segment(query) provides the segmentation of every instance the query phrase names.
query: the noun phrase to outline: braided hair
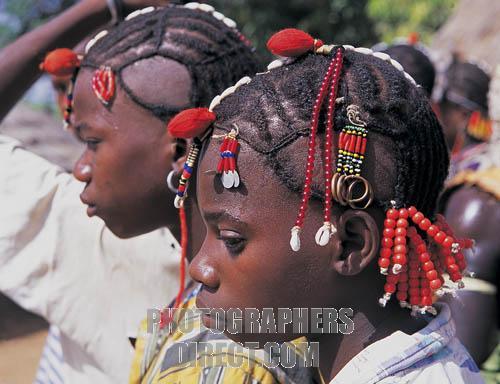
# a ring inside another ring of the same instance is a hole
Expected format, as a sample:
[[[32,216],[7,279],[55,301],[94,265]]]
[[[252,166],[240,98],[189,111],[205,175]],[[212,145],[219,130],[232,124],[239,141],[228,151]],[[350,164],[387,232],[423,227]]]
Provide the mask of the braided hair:
[[[393,58],[402,64],[406,72],[410,74],[416,81],[427,93],[429,98],[432,94],[436,74],[434,66],[428,56],[421,50],[412,45],[406,44],[394,44],[381,51],[388,54]]]
[[[489,89],[490,77],[487,72],[478,65],[472,62],[463,62],[454,56],[452,62],[446,70],[444,77],[445,84],[442,98],[443,102],[447,100],[460,105],[472,111],[477,110],[481,111],[484,115],[488,115],[488,106],[487,97]]]
[[[131,65],[140,61],[157,57],[171,59],[183,64],[190,73],[192,83],[190,98],[191,105],[207,105],[214,96],[243,76],[257,72],[258,63],[252,49],[246,40],[237,30],[221,20],[223,16],[218,13],[219,19],[211,12],[179,6],[169,6],[147,13],[145,12],[123,22],[93,44],[82,61],[81,67],[98,68],[104,65],[112,68],[120,85],[135,103],[149,110],[157,117],[164,121],[182,108],[147,101],[137,95],[124,81],[122,71]]]
[[[425,214],[433,215],[438,195],[446,178],[449,161],[446,146],[440,125],[429,104],[428,99],[424,92],[410,83],[398,69],[378,58],[349,50],[344,53],[344,65],[339,84],[338,96],[343,97],[343,102],[335,108],[334,126],[338,133],[347,122],[347,106],[354,103],[362,110],[370,135],[369,142],[378,137],[376,147],[372,153],[367,155],[367,162],[376,160],[369,156],[391,156],[394,169],[392,181],[387,178],[391,170],[379,169],[372,182],[377,202],[386,209],[390,204],[390,200],[395,200],[399,206],[415,206]],[[216,108],[217,120],[214,128],[228,131],[234,121],[240,124],[239,138],[254,150],[263,155],[281,182],[291,190],[300,193],[304,180],[304,164],[307,156],[305,145],[295,145],[299,138],[308,136],[312,107],[332,55],[306,54],[281,67],[255,77],[250,84],[239,89]],[[312,198],[323,199],[322,183],[313,183]],[[318,176],[322,173],[320,164],[318,164]],[[321,124],[317,134],[322,137]]]

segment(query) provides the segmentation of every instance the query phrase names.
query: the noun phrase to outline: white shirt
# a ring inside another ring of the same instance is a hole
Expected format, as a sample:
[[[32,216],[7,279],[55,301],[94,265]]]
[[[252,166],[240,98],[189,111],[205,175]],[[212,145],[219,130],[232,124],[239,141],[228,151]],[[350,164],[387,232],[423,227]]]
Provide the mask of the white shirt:
[[[449,307],[444,303],[437,303],[433,305],[439,310],[438,316],[431,319],[426,327],[411,335],[398,331],[370,345],[359,353],[346,364],[329,384],[371,384],[376,383],[383,384],[426,384],[430,383],[443,384],[480,384],[484,382],[474,361],[455,335],[455,326],[452,319]]]
[[[132,239],[122,240],[112,234],[100,218],[87,218],[85,206],[78,199],[84,185],[58,167],[35,155],[22,149],[16,140],[0,135],[0,290],[21,306],[42,316],[60,329],[64,358],[63,377],[67,383],[122,383],[127,381],[133,352],[128,337],[134,336],[140,321],[146,316],[148,308],[160,308],[174,296],[178,288],[178,266],[180,249],[176,240],[167,229],[161,229]]]

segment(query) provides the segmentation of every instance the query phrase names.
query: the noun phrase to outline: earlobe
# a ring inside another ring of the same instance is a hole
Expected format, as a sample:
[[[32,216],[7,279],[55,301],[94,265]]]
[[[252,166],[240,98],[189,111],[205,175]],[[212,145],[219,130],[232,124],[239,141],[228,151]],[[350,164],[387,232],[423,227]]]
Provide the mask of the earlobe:
[[[374,219],[368,212],[360,210],[346,210],[340,217],[338,222],[337,233],[339,245],[338,257],[333,258],[333,267],[340,275],[355,275],[361,272],[377,255],[379,247],[379,229]]]

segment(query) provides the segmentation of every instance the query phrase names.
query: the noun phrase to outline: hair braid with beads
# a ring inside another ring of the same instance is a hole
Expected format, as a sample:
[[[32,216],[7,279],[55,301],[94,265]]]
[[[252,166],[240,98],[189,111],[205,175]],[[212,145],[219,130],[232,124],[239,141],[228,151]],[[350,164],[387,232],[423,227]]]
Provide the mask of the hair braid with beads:
[[[371,133],[377,133],[388,138],[394,142],[396,166],[398,174],[392,198],[402,205],[415,205],[426,214],[433,214],[437,198],[447,174],[448,156],[439,124],[422,90],[414,87],[397,69],[375,57],[346,50],[344,57],[344,69],[339,86],[338,97],[344,97],[345,101],[335,110],[335,130],[339,131],[347,122],[346,106],[353,103],[366,112],[368,126]],[[303,159],[298,159],[291,146],[298,138],[308,136],[309,132],[307,124],[310,120],[310,112],[318,89],[331,57],[311,54],[297,59],[292,63],[256,77],[252,81],[252,87],[242,87],[217,108],[218,126],[226,127],[223,121],[244,120],[249,122],[248,129],[241,130],[239,138],[252,148],[266,157],[280,181],[290,189],[299,193],[303,184]],[[323,200],[322,185],[317,182],[313,188],[313,197]],[[385,207],[390,206],[390,200],[379,199],[379,203]],[[242,100],[246,100],[246,109],[235,108]],[[323,124],[319,124],[318,134],[321,138]],[[290,161],[278,161],[286,158]]]
[[[167,105],[149,103],[137,96],[124,82],[121,73],[123,69],[139,61],[158,56],[174,60],[186,66],[193,82],[190,98],[192,106],[208,104],[215,94],[219,93],[244,75],[255,73],[259,67],[252,49],[240,33],[212,15],[211,12],[179,6],[170,6],[135,16],[114,28],[92,45],[82,62],[82,67],[98,68],[104,65],[110,66],[116,74],[119,84],[136,103],[151,111],[163,120],[180,110]]]

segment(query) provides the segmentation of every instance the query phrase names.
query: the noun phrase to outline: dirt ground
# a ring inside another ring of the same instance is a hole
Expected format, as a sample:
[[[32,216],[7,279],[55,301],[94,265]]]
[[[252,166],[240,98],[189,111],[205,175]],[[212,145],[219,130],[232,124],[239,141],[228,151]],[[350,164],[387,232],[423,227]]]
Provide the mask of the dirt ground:
[[[0,294],[0,384],[21,384],[32,383],[37,369],[40,356],[45,340],[48,325],[45,321],[37,316],[25,311],[4,296]],[[0,125],[0,134],[6,135],[17,138],[30,150],[68,170],[72,168],[73,163],[81,152],[81,145],[70,135],[62,130],[62,123],[48,113],[35,110],[24,104],[18,104]]]

